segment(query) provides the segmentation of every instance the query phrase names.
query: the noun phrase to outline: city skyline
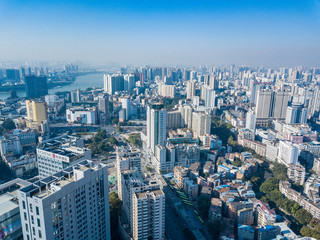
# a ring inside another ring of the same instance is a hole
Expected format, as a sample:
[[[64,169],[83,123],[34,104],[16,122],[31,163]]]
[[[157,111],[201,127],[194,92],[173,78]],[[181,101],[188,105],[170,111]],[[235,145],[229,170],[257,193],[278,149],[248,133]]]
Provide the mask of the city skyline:
[[[119,64],[182,65],[223,65],[228,64],[276,67],[287,66],[317,66],[317,60],[320,56],[320,47],[318,43],[320,22],[320,4],[319,0],[297,1],[270,1],[266,2],[248,1],[205,1],[200,3],[194,1],[156,2],[141,1],[137,2],[129,1],[104,2],[100,1],[65,2],[61,1],[46,2],[40,1],[23,1],[16,0],[0,2],[0,21],[4,23],[2,29],[4,33],[0,38],[1,61],[19,61],[23,60],[48,61],[81,61],[94,64],[99,64],[112,61]]]

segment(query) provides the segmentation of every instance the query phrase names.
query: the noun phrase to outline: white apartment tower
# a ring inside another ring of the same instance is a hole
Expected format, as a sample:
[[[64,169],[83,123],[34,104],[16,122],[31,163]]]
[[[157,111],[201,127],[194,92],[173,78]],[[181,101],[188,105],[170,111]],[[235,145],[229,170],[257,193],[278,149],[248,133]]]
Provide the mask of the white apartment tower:
[[[121,173],[124,171],[133,170],[139,173],[141,173],[141,153],[139,149],[133,148],[117,147],[116,153],[117,155],[117,168],[118,188],[118,195],[120,200],[123,200],[122,195],[122,187],[123,189]]]
[[[151,103],[147,108],[147,147],[153,152],[151,153],[155,153],[155,148],[158,144],[163,145],[165,144],[166,138],[166,126],[167,112],[165,108],[164,110],[164,105],[160,103]]]
[[[298,147],[293,144],[293,143],[286,141],[280,141],[279,147],[278,158],[279,161],[287,166],[290,164],[297,164],[298,162],[299,151]]]
[[[254,133],[255,133],[256,125],[256,114],[251,109],[247,112],[246,119],[246,128],[250,130]]]
[[[193,112],[192,115],[192,129],[197,137],[204,136],[202,135],[210,134],[211,130],[211,116],[201,112]]]
[[[133,240],[146,240],[150,239],[157,240],[165,239],[165,196],[162,190],[158,189],[153,190],[148,190],[134,193],[132,201],[133,225]]]
[[[191,80],[187,82],[187,89],[186,87],[187,93],[187,99],[191,99],[192,100],[195,95],[195,85],[196,81],[195,80]]]
[[[46,178],[33,183],[21,189],[18,194],[20,213],[24,239],[29,240],[57,239],[58,240],[77,240],[100,239],[111,240],[110,229],[109,194],[108,183],[108,170],[106,165],[102,164],[95,164],[90,161],[85,160]]]

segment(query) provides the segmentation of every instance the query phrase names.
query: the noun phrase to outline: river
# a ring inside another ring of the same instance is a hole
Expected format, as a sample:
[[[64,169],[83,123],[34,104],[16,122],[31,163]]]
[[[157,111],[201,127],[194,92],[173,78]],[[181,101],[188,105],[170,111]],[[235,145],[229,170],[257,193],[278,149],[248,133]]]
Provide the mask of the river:
[[[104,84],[103,81],[103,73],[96,73],[92,74],[84,75],[76,77],[76,79],[72,84],[60,87],[59,86],[48,90],[48,94],[53,94],[57,92],[64,91],[69,91],[79,89],[84,90],[90,87],[102,88]],[[10,97],[10,92],[0,92],[0,99],[5,99],[9,97]],[[17,90],[17,93],[18,97],[25,97],[25,91],[23,90]]]

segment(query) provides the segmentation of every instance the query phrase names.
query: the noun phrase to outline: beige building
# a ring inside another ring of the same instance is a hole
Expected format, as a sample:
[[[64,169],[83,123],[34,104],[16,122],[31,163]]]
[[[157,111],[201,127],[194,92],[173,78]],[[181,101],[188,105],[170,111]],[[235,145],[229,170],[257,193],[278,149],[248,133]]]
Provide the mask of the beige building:
[[[211,130],[211,116],[204,113],[198,112],[193,112],[192,115],[192,129],[197,137],[204,136],[202,135],[210,134]]]
[[[27,127],[33,128],[41,126],[41,122],[48,119],[47,106],[46,102],[37,102],[33,100],[26,100],[27,116],[28,120],[26,124],[27,124]]]
[[[140,192],[133,193],[132,205],[133,225],[133,240],[146,240],[151,239],[158,240],[165,239],[165,196],[162,190],[158,189],[154,190],[148,190]]]
[[[191,99],[192,100],[195,95],[195,85],[196,81],[192,80],[190,81],[188,81],[187,84],[187,89],[186,87],[187,95],[187,99]]]

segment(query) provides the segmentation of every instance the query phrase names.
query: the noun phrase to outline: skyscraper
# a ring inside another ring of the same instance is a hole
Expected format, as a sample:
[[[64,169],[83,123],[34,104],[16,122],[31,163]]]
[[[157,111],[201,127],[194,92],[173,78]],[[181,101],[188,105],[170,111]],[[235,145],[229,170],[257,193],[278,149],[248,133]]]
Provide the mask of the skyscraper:
[[[72,103],[76,103],[81,101],[80,89],[76,89],[78,90],[71,91],[71,101]]]
[[[193,112],[192,115],[192,130],[196,133],[197,137],[204,136],[202,135],[210,134],[211,130],[211,116],[206,114],[203,112]]]
[[[165,108],[164,110],[164,105],[160,103],[151,103],[147,108],[147,138],[148,138],[147,142],[147,146],[150,150],[151,148],[152,153],[155,153],[155,148],[158,144],[163,145],[165,144],[166,138],[166,123],[167,113]]]
[[[109,113],[109,100],[108,96],[99,96],[98,105],[98,109],[100,113]]]
[[[47,95],[48,93],[47,78],[44,76],[40,76],[28,75],[30,76],[25,76],[25,85],[26,97],[30,99],[31,98],[36,98]]]
[[[19,70],[15,69],[6,69],[6,79],[11,80],[12,80],[16,81],[20,79],[20,75]]]
[[[259,90],[258,92],[255,112],[256,114],[257,123],[260,124],[267,124],[273,120],[274,119],[284,120],[286,117],[286,112],[288,104],[289,98],[289,92],[281,91],[277,91]]]
[[[23,188],[18,192],[20,213],[24,239],[34,240],[51,239],[63,239],[68,240],[77,239],[81,240],[96,239],[111,240],[110,229],[109,194],[108,181],[108,169],[106,165],[100,163],[96,164],[90,161],[85,160],[75,165],[46,178],[33,183],[28,186]]]

